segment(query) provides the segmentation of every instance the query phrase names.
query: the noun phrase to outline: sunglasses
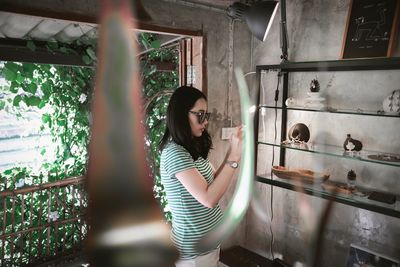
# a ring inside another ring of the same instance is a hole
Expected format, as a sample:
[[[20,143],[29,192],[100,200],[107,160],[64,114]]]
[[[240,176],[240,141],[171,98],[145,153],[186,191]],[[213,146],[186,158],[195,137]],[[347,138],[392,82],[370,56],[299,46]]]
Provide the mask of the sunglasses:
[[[189,113],[196,115],[198,120],[198,123],[201,124],[206,120],[208,121],[210,117],[211,113],[209,112],[200,111],[198,112],[193,111],[189,111]]]

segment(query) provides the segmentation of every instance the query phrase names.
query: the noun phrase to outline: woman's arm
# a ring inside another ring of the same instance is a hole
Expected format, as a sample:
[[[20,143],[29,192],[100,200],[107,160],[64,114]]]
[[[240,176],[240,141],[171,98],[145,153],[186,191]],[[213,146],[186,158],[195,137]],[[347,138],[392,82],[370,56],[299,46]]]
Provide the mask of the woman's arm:
[[[196,168],[189,169],[176,174],[177,178],[193,197],[205,206],[210,208],[215,207],[227,189],[236,169],[233,168],[226,164],[226,160],[239,162],[241,157],[242,133],[242,127],[238,127],[232,136],[230,142],[230,147],[223,163],[216,173],[214,180],[209,186],[205,179]]]

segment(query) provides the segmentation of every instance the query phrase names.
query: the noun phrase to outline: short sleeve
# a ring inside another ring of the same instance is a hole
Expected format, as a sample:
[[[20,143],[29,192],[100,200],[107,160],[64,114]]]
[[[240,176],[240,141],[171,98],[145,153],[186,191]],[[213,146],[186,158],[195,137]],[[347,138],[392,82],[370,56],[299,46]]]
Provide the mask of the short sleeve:
[[[184,147],[174,144],[169,146],[163,151],[162,156],[164,163],[165,170],[167,171],[169,177],[176,176],[174,175],[182,171],[193,168],[196,168],[194,161],[190,154]]]

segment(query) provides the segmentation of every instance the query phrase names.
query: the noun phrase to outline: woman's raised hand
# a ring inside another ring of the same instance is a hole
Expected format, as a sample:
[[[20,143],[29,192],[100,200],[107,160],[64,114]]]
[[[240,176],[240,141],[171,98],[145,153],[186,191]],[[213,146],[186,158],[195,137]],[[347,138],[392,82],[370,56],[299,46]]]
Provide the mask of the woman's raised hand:
[[[239,162],[241,158],[242,150],[243,129],[243,128],[242,124],[241,126],[236,127],[231,136],[230,141],[230,153],[228,159],[228,160],[235,161]]]

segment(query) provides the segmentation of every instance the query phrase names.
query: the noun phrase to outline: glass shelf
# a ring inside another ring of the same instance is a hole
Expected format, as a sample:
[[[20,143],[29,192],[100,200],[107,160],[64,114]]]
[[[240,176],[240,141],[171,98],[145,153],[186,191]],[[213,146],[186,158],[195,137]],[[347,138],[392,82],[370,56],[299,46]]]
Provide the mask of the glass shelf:
[[[280,64],[270,65],[257,65],[256,68],[257,71],[264,70],[281,70],[293,72],[318,71],[353,71],[376,70],[400,69],[400,57],[388,57],[386,58],[378,58],[356,59],[344,59],[338,60],[318,61],[296,62],[287,61]]]
[[[350,152],[344,151],[343,147],[331,146],[333,145],[318,144],[286,145],[266,142],[262,142],[258,141],[258,145],[259,144],[277,147],[294,150],[302,151],[306,152],[319,154],[326,155],[355,160],[375,163],[385,165],[391,166],[400,167],[400,155],[390,153],[362,150],[359,152]],[[379,160],[375,158],[387,159],[385,160]]]
[[[353,110],[347,109],[336,109],[330,108],[321,110],[317,109],[308,108],[296,107],[292,107],[290,108],[286,108],[286,110],[301,111],[308,111],[315,112],[328,113],[345,114],[356,115],[373,116],[395,118],[400,118],[400,114],[397,114],[379,113],[376,111]],[[259,108],[263,108],[274,109],[282,110],[283,108],[282,107],[278,107],[265,105],[260,105]]]
[[[341,193],[333,194],[332,191],[324,189],[323,184],[323,183],[306,184],[291,180],[282,179],[275,177],[271,179],[270,175],[265,174],[256,176],[256,181],[291,190],[326,199],[355,207],[364,209],[394,217],[400,218],[400,197],[396,195],[396,202],[393,204],[389,204],[378,201],[368,199],[368,196],[371,190],[358,188],[359,192],[363,192],[363,194]],[[324,182],[324,184],[338,185],[339,186],[344,184],[331,182]]]

